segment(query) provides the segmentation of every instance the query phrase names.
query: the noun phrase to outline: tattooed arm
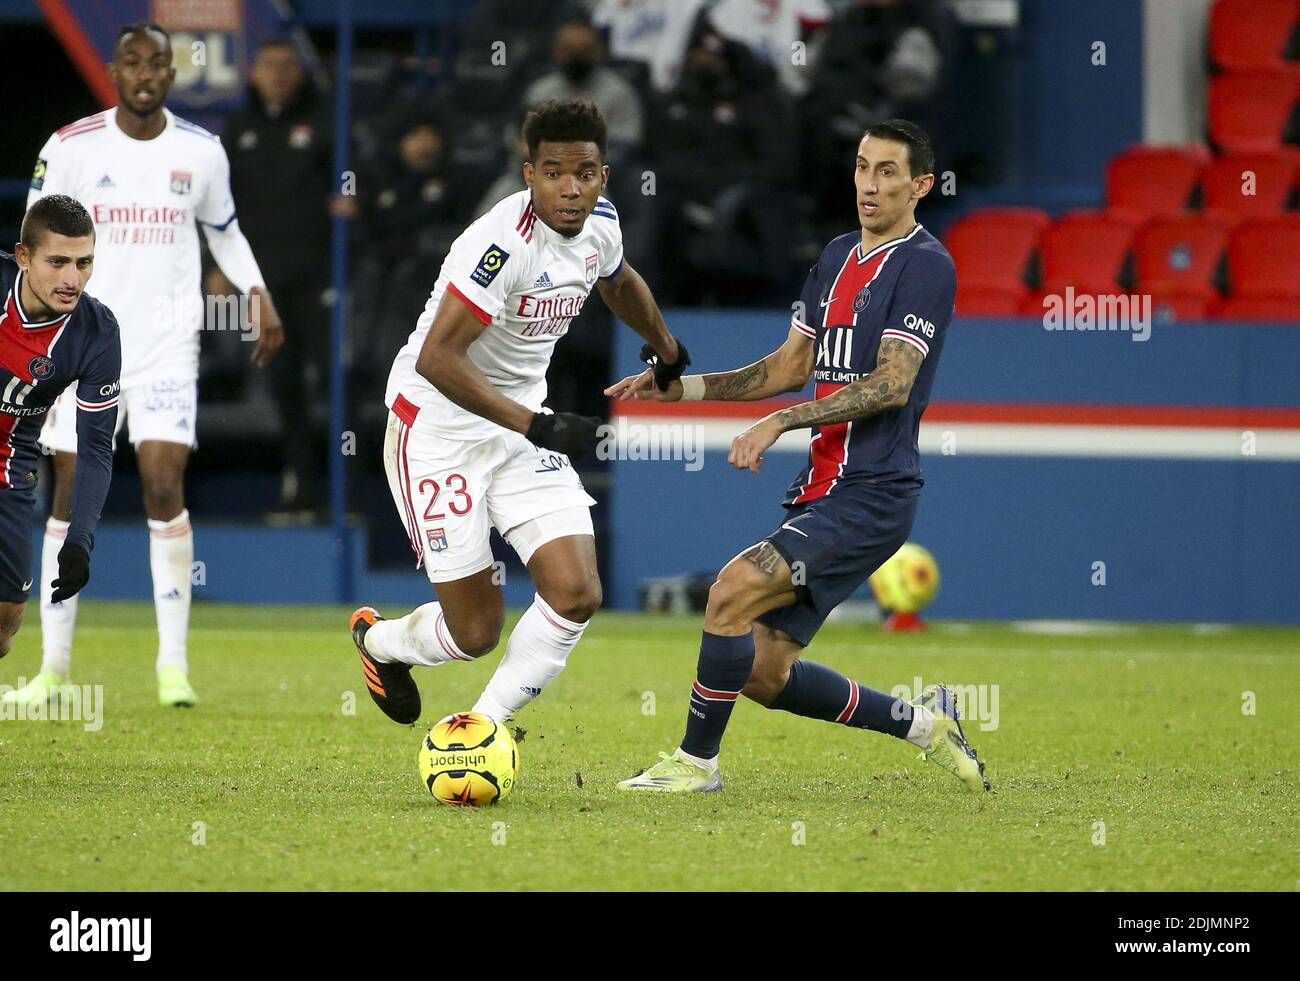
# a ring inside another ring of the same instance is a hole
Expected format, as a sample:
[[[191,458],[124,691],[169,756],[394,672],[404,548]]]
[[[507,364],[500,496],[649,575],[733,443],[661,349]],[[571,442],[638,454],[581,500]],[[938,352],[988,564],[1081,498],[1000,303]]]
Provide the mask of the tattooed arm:
[[[724,401],[751,401],[765,399],[781,393],[800,390],[806,385],[813,371],[814,340],[792,326],[786,341],[782,346],[761,360],[736,370],[699,376],[703,381],[702,399]],[[653,371],[626,378],[605,390],[605,394],[622,399],[650,399],[660,401],[679,401],[683,394],[682,382],[673,382],[667,392],[661,392],[653,385]]]
[[[852,421],[906,405],[913,384],[925,355],[909,342],[887,337],[880,344],[876,367],[870,374],[824,398],[807,402],[770,414],[734,440],[728,459],[733,466],[758,473],[762,463],[762,453],[773,444],[780,435],[789,430]]]
[[[904,406],[925,355],[911,343],[893,338],[886,338],[881,342],[875,369],[863,378],[822,399],[802,403],[777,413],[783,432],[792,429],[851,421]]]

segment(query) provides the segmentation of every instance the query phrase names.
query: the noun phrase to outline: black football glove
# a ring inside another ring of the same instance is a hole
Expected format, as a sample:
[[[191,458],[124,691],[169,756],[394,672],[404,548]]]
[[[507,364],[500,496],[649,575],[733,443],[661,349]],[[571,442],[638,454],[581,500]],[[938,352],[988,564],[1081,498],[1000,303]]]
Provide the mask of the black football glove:
[[[602,423],[598,417],[588,417],[564,412],[558,413],[535,413],[525,437],[535,445],[566,454],[573,461],[581,459],[598,441],[598,430]]]
[[[59,603],[74,596],[88,583],[90,576],[90,555],[83,546],[73,542],[68,542],[63,545],[58,554],[58,578],[53,581],[52,602]]]
[[[679,380],[691,362],[689,354],[684,344],[677,340],[678,356],[676,361],[670,364],[664,364],[652,346],[648,343],[643,346],[640,356],[641,360],[653,367],[655,383],[657,388],[661,391],[666,392],[673,381]]]

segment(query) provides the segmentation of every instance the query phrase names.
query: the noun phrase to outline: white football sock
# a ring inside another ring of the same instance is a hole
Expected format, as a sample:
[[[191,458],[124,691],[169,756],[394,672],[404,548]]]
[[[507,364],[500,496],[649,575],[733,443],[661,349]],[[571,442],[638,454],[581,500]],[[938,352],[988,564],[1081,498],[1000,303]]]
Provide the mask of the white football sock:
[[[913,716],[910,727],[905,739],[926,751],[931,748],[934,717],[929,710],[921,706],[913,705]]]
[[[539,695],[544,689],[563,669],[570,653],[580,640],[588,623],[576,623],[559,616],[539,595],[535,595],[534,602],[518,621],[510,635],[506,652],[481,696],[472,710],[483,713],[502,723]]]
[[[365,636],[365,647],[375,660],[386,663],[398,662],[413,665],[432,666],[452,660],[474,660],[471,656],[459,650],[445,621],[445,617],[440,602],[430,602],[419,607],[411,613],[398,619],[378,621],[368,629]]]
[[[169,521],[147,520],[150,536],[150,558],[159,640],[156,668],[159,672],[167,667],[176,667],[187,673],[187,634],[191,603],[191,581],[194,551],[192,530],[187,509]]]
[[[707,770],[711,771],[717,767],[719,756],[715,756],[709,759],[694,756],[686,752],[679,747],[674,754],[679,758],[685,760]]]
[[[73,597],[58,604],[52,602],[53,580],[58,577],[58,553],[64,544],[70,523],[50,517],[47,521],[43,542],[40,572],[40,617],[43,650],[41,672],[52,671],[67,679],[70,671],[71,648],[76,618],[78,596]]]

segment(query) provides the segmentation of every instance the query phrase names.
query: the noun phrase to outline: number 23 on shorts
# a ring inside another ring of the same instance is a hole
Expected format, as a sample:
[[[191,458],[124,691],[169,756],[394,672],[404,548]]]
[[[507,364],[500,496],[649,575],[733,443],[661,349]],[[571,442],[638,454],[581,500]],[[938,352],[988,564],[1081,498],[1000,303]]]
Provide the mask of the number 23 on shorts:
[[[433,477],[422,478],[418,485],[419,495],[430,494],[423,516],[426,521],[433,521],[445,519],[448,511],[453,516],[461,517],[469,513],[474,505],[473,496],[468,492],[466,478],[458,473],[451,473],[441,483]]]

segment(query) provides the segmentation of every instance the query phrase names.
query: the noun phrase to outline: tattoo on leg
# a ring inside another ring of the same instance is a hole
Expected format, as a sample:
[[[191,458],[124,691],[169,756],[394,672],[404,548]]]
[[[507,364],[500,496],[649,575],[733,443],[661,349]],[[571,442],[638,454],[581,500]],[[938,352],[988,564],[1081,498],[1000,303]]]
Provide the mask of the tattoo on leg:
[[[770,579],[775,577],[777,572],[784,560],[780,554],[770,542],[764,541],[753,547],[743,554],[743,558],[752,564]]]

